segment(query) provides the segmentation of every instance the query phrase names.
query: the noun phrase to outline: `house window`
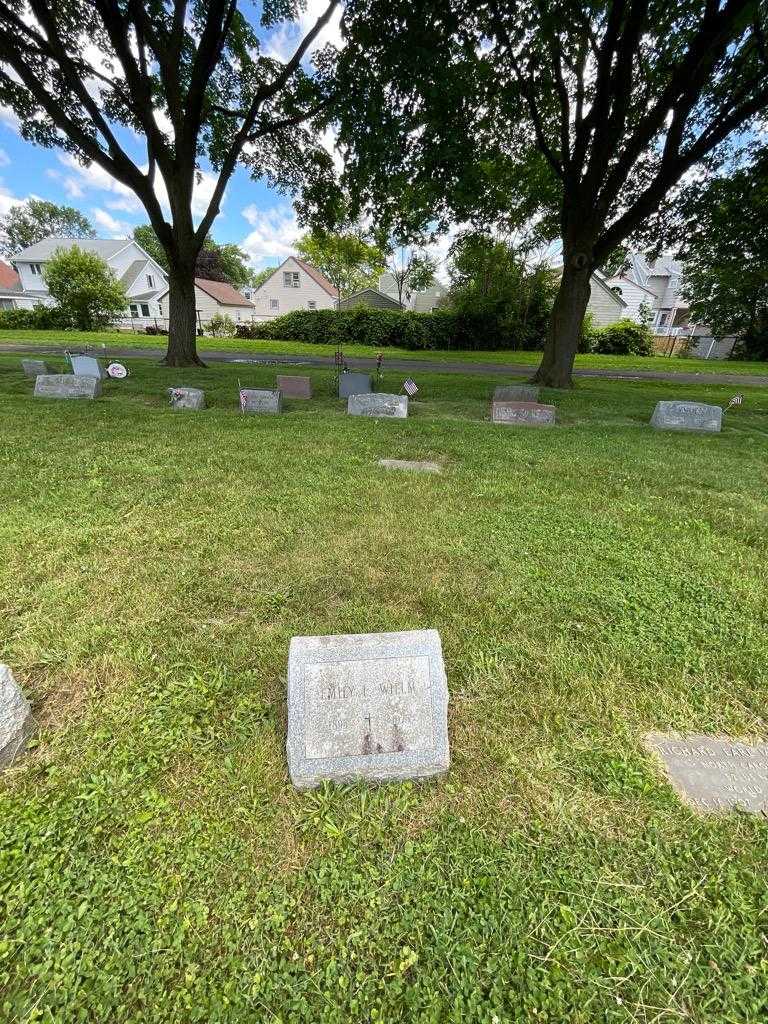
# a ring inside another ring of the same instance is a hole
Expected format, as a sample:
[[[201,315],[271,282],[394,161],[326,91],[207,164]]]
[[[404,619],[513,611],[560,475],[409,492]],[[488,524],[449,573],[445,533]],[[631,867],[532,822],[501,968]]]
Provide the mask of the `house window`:
[[[150,317],[150,310],[148,304],[142,303],[141,306],[141,310],[142,316],[146,317]]]
[[[146,277],[147,287],[151,289],[155,288],[153,275],[147,273]]]
[[[41,276],[41,265],[37,263],[31,263],[30,266],[30,271],[33,275],[37,276]]]
[[[669,311],[664,311],[659,314],[657,325],[660,328],[668,325],[669,318]]]
[[[0,301],[0,309],[13,309],[14,307],[13,300],[5,298],[1,298]]]
[[[270,309],[273,310],[279,310],[279,300],[274,298],[273,298],[271,299],[270,300]]]
[[[139,316],[139,310],[137,304],[130,304],[130,310],[131,316],[135,318]]]
[[[311,310],[316,310],[317,308],[317,302],[314,300],[309,300],[308,303],[308,309]]]
[[[292,288],[300,288],[299,276],[299,272],[285,271],[283,274],[284,287]]]

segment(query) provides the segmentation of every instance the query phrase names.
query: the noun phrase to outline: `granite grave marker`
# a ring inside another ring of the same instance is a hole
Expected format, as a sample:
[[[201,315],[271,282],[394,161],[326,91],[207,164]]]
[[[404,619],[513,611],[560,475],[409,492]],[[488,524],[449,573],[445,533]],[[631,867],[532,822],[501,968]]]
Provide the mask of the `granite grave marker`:
[[[652,427],[663,430],[670,430],[704,432],[720,432],[722,427],[722,408],[718,406],[685,401],[659,401],[655,408],[650,422]]]
[[[45,361],[36,359],[22,359],[21,362],[23,373],[28,377],[36,377],[40,375],[47,375],[51,373],[47,363]]]
[[[497,386],[494,391],[493,398],[493,402],[515,402],[538,403],[539,399],[540,390],[538,386],[525,384],[526,385],[507,385]]]
[[[9,765],[24,748],[35,727],[29,702],[25,698],[8,665],[0,664],[0,768]]]
[[[169,399],[172,408],[180,410],[188,410],[197,411],[205,409],[205,399],[204,392],[199,389],[182,387],[168,388]]]
[[[768,815],[768,742],[746,743],[727,738],[695,734],[684,736],[653,733],[643,737],[646,748],[659,758],[671,784],[681,797],[695,809],[705,813],[724,812],[737,809]]]
[[[86,355],[70,354],[69,359],[73,374],[83,376],[94,376],[101,380],[106,377],[106,372],[98,359],[92,356]]]
[[[408,397],[404,395],[398,395],[379,393],[370,393],[368,394],[353,394],[348,397],[347,414],[355,416],[399,418],[408,418]]]
[[[363,373],[350,373],[340,373],[339,378],[338,393],[340,398],[347,398],[352,395],[370,393],[372,389],[371,380],[371,375]]]
[[[492,401],[491,416],[493,422],[507,425],[540,427],[554,424],[556,417],[556,406],[532,402],[510,401],[499,401]]]
[[[244,414],[279,414],[282,409],[282,395],[280,390],[251,389],[240,389],[240,396],[241,409]]]
[[[384,468],[389,469],[412,471],[417,472],[434,473],[438,474],[442,472],[442,468],[440,464],[432,461],[419,461],[388,459],[379,459],[378,464]]]
[[[102,389],[101,379],[97,377],[71,374],[49,374],[36,376],[33,395],[37,398],[74,399],[76,398],[92,400],[101,395]]]
[[[287,398],[304,399],[312,399],[312,391],[311,378],[305,376],[277,375],[277,389],[282,392],[283,396]]]
[[[288,670],[288,721],[287,754],[291,782],[300,789],[313,787],[325,780],[340,782],[358,779],[388,781],[427,777],[446,772],[450,764],[447,725],[448,692],[440,639],[437,630],[420,630],[404,632],[292,638],[290,646]]]

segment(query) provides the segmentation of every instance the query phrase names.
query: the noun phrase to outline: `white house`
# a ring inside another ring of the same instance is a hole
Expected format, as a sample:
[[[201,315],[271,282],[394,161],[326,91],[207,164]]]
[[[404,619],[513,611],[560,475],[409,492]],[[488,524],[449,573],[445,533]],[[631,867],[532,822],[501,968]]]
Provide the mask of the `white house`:
[[[33,298],[24,294],[18,274],[13,267],[0,260],[0,310],[21,309],[30,309],[36,304]]]
[[[408,292],[404,290],[404,307],[416,312],[432,312],[439,308],[441,300],[449,293],[447,287],[435,279],[427,288],[419,291]],[[379,291],[397,300],[398,291],[394,276],[387,271],[380,277],[378,285]]]
[[[55,237],[51,236],[26,248],[12,258],[12,263],[19,276],[22,296],[32,304],[53,304],[44,279],[44,268],[57,250],[76,246],[84,251],[94,253],[104,260],[125,288],[129,304],[125,319],[150,320],[161,315],[157,298],[167,289],[167,279],[164,271],[134,239],[100,239]]]
[[[254,317],[259,320],[270,319],[297,310],[315,310],[336,308],[339,296],[337,290],[321,271],[301,259],[291,256],[286,259],[251,295]]]
[[[637,252],[629,252],[626,269],[621,274],[611,278],[609,282],[611,286],[620,288],[622,293],[632,285],[644,289],[652,306],[653,314],[652,329],[658,333],[666,333],[667,329],[686,326],[688,322],[689,305],[681,294],[683,266],[668,253],[663,254],[653,262],[647,261],[643,255]]]
[[[198,321],[202,326],[217,314],[227,315],[234,321],[250,320],[254,319],[255,305],[230,284],[201,278],[195,278],[195,305]],[[169,291],[167,288],[159,298],[160,316],[169,317]]]
[[[614,276],[606,280],[608,284],[615,293],[622,298],[626,305],[625,316],[639,323],[651,324],[656,315],[655,310],[656,294],[643,285],[622,276]]]

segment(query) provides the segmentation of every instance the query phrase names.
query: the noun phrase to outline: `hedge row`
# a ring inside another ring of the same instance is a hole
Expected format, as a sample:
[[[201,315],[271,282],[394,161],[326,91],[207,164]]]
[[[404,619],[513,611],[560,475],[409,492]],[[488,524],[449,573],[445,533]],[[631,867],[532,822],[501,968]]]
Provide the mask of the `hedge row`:
[[[383,310],[359,307],[349,310],[294,311],[269,321],[238,325],[236,334],[239,338],[295,341],[313,344],[359,344],[376,348],[397,347],[413,350],[426,349],[489,350],[539,347],[543,339],[515,337],[493,316],[442,311],[431,313]]]
[[[58,307],[48,307],[40,305],[30,309],[16,309],[0,310],[0,329],[7,330],[24,330],[28,329],[47,330],[65,330],[71,328],[70,318]]]

